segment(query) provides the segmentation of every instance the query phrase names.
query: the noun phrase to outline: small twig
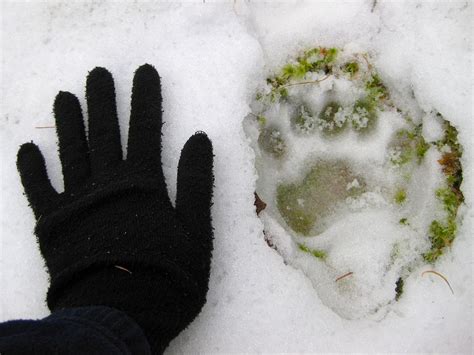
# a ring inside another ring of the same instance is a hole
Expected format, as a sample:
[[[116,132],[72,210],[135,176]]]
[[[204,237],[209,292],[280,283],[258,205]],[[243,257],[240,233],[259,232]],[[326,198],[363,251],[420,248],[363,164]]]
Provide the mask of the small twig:
[[[349,276],[353,275],[353,272],[349,272],[345,274],[341,276],[340,276],[337,278],[336,278],[335,282],[337,282],[342,279]]]
[[[54,126],[37,126],[33,128],[40,129],[46,129],[57,128]]]
[[[132,274],[132,272],[124,267],[118,265],[114,265],[115,268],[128,272],[130,274]]]
[[[436,275],[443,279],[446,283],[450,289],[453,295],[454,295],[454,292],[449,282],[446,277],[441,274],[440,273],[433,270],[426,270],[428,271],[424,271],[421,275],[422,277],[427,273],[431,273]]]
[[[286,85],[282,85],[271,90],[271,92],[267,94],[263,94],[266,96],[271,95],[273,92],[283,88],[300,85],[315,84],[319,83],[329,78],[330,76],[331,75],[326,75],[326,76],[320,79],[309,81],[305,81],[287,84]]]
[[[301,85],[309,84],[313,84],[321,82],[329,78],[331,76],[327,75],[321,79],[319,79],[311,81],[306,81],[294,83],[287,84],[280,87],[280,88],[284,88],[292,86]]]

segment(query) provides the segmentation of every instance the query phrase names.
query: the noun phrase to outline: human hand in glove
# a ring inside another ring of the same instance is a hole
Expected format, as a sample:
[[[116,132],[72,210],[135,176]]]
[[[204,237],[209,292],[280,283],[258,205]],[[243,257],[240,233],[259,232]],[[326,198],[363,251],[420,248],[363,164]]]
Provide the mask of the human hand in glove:
[[[123,160],[115,98],[114,82],[111,75],[105,68],[96,68],[88,75],[86,90],[88,113],[88,140],[86,136],[80,104],[73,94],[61,91],[57,96],[54,105],[60,157],[64,179],[64,192],[58,193],[52,186],[48,178],[43,157],[37,146],[32,143],[23,144],[18,152],[17,165],[26,194],[37,220],[35,232],[50,275],[50,286],[47,297],[48,306],[52,311],[72,307],[95,305],[110,306],[125,312],[141,326],[150,343],[153,352],[161,353],[173,338],[195,318],[206,301],[212,248],[211,204],[213,181],[213,161],[212,144],[204,133],[196,133],[186,143],[182,151],[178,166],[176,203],[174,208],[169,199],[161,165],[161,153],[162,101],[159,75],[152,66],[145,64],[136,71],[133,83],[127,155]]]

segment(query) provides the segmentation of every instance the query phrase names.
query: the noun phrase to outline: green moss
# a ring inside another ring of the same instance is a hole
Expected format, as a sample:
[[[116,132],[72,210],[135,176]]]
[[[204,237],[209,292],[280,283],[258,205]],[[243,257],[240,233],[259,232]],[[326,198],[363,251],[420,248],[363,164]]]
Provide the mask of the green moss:
[[[357,131],[361,133],[367,133],[372,131],[376,127],[377,119],[376,109],[372,103],[366,99],[362,99],[357,101],[354,106],[353,110],[352,119],[352,127]]]
[[[266,128],[261,131],[258,139],[259,147],[266,152],[276,158],[281,158],[285,153],[287,148],[284,140],[281,133],[278,129],[274,128]]]
[[[303,78],[310,68],[306,63],[298,63],[294,64],[287,64],[283,67],[282,72],[282,74],[283,78],[288,79],[290,78],[299,79]]]
[[[423,255],[424,260],[429,263],[434,263],[442,254],[442,250],[440,249],[436,249],[428,252]]]
[[[432,221],[429,231],[429,236],[431,243],[431,247],[430,251],[424,254],[424,259],[428,262],[435,262],[437,258],[443,254],[444,248],[451,245],[455,237],[457,229],[456,223],[454,219],[450,218],[445,222],[436,220]]]
[[[333,63],[336,59],[337,58],[338,50],[337,48],[329,48],[325,53],[325,58],[324,58],[326,63],[329,64]]]
[[[343,72],[344,72],[350,75],[351,79],[353,77],[358,73],[359,69],[359,64],[356,62],[347,62],[342,68]]]
[[[267,121],[266,117],[262,115],[258,115],[257,118],[257,122],[258,122],[260,126],[264,127],[265,126]]]
[[[266,79],[267,83],[268,84],[275,88],[277,88],[282,85],[283,85],[287,82],[287,78],[286,78],[283,76],[273,76],[275,77],[270,77]]]
[[[280,98],[285,99],[287,99],[289,95],[287,88],[285,88],[283,87],[278,90],[280,97]]]
[[[430,251],[424,255],[425,260],[429,262],[434,262],[443,253],[443,249],[451,245],[455,238],[457,230],[456,216],[459,207],[462,202],[460,199],[458,194],[450,188],[444,188],[436,190],[436,197],[442,202],[444,210],[446,211],[447,215],[444,221],[438,220],[432,221],[429,230],[429,236],[431,243]]]
[[[289,96],[289,94],[287,88],[283,87],[279,87],[272,90],[269,95],[270,101],[271,103],[276,102],[282,100],[286,100]]]
[[[333,65],[337,57],[338,52],[337,48],[329,48],[320,47],[307,50],[302,55],[298,57],[296,62],[285,64],[279,74],[269,78],[267,78],[267,83],[275,89],[277,89],[287,84],[292,80],[301,80],[309,72],[318,72],[322,70],[328,74],[331,70]]]
[[[305,51],[302,57],[298,57],[298,60],[306,60],[311,57],[320,55],[320,51],[321,51],[320,47],[315,47],[317,48],[312,48]]]
[[[399,220],[399,224],[404,225],[409,225],[408,219],[406,218],[402,218]]]
[[[310,111],[306,105],[301,105],[292,119],[293,126],[297,128],[299,132],[300,131],[306,133],[313,131],[315,127],[315,123],[312,112]]]
[[[431,223],[430,228],[430,236],[432,240],[432,244],[434,248],[439,249],[443,248],[450,245],[454,239],[457,228],[455,221],[449,218],[447,222],[442,222],[435,220]]]
[[[456,153],[458,156],[462,156],[463,149],[461,145],[458,140],[458,132],[456,128],[452,126],[450,122],[446,120],[438,113],[438,117],[444,120],[443,121],[444,135],[442,139],[437,142],[437,144],[440,148],[444,146],[449,146],[452,152]]]
[[[460,201],[458,196],[452,189],[448,188],[442,188],[436,190],[436,197],[441,201],[442,201],[444,209],[449,214],[447,215],[453,217],[457,215],[457,211],[462,201]]]
[[[458,133],[456,128],[451,125],[449,121],[444,120],[443,124],[444,128],[444,137],[436,143],[440,151],[445,151],[448,147],[449,152],[443,154],[442,159],[438,160],[442,166],[444,174],[445,174],[447,183],[458,196],[461,202],[465,199],[460,189],[463,180],[461,160],[463,152],[462,147],[458,141]],[[439,113],[438,117],[442,117]]]
[[[404,129],[396,132],[394,142],[391,144],[395,150],[399,152],[398,156],[392,158],[391,160],[393,164],[398,165],[403,165],[408,163],[412,161],[414,153],[411,135],[410,131]]]
[[[371,76],[369,80],[365,83],[365,87],[366,95],[364,99],[365,103],[365,107],[369,113],[375,113],[377,107],[383,107],[382,102],[388,99],[389,95],[388,90],[382,82],[378,74],[374,72]]]
[[[374,73],[371,77],[366,83],[366,88],[367,96],[368,100],[372,101],[376,104],[378,101],[383,100],[388,98],[388,91],[384,84],[382,82],[378,74]]]
[[[323,259],[322,260],[326,259],[327,255],[325,251],[318,249],[311,249],[304,245],[299,243],[298,246],[300,250],[306,253],[308,253],[319,259]]]
[[[330,48],[318,47],[320,48],[315,48],[305,51],[303,55],[298,58],[298,62],[306,67],[308,71],[315,72],[323,71],[326,73],[330,72],[338,54],[338,48]]]
[[[280,184],[277,188],[277,206],[280,214],[290,228],[297,233],[304,235],[309,235],[313,228],[321,224],[326,216],[331,213],[336,205],[351,196],[356,196],[363,192],[365,188],[365,183],[361,177],[356,176],[345,162],[336,160],[337,161],[320,161],[316,163],[305,177],[300,183],[286,184]],[[357,188],[347,189],[348,185],[354,181],[355,178],[359,183]]]
[[[392,145],[398,149],[400,153],[399,157],[396,159],[392,159],[392,163],[399,165],[403,165],[412,162],[417,162],[419,165],[423,160],[424,156],[431,146],[427,143],[422,135],[422,126],[421,124],[409,129],[402,129],[396,132],[396,137]]]
[[[423,159],[427,151],[429,150],[430,146],[425,140],[423,136],[420,135],[416,142],[415,152],[419,162],[421,162]]]
[[[274,103],[275,102],[279,99],[279,95],[277,90],[272,90],[269,96],[270,98],[270,102]]]
[[[407,195],[406,190],[404,189],[398,189],[395,194],[394,199],[395,202],[400,205],[404,203],[406,201]]]
[[[332,101],[327,104],[322,110],[319,115],[320,122],[320,126],[323,132],[327,134],[335,135],[340,133],[346,128],[347,124],[347,119],[341,116],[343,108],[338,102]]]

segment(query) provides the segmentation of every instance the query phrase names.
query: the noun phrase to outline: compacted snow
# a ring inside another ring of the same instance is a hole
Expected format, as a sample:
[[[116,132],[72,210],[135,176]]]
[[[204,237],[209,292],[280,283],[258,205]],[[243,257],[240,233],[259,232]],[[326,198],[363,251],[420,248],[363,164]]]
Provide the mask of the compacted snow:
[[[41,146],[54,187],[63,189],[54,128],[51,103],[59,89],[74,92],[85,109],[84,90],[86,73],[97,65],[107,67],[114,74],[123,143],[126,141],[132,73],[142,63],[154,64],[162,77],[164,108],[163,164],[172,201],[175,197],[176,167],[181,147],[192,133],[203,129],[213,141],[215,152],[215,184],[213,214],[215,241],[208,301],[199,317],[169,346],[168,353],[223,352],[471,352],[472,346],[472,66],[472,5],[468,2],[395,2],[376,1],[263,3],[239,0],[153,3],[138,2],[70,3],[2,3],[2,121],[0,129],[2,143],[1,186],[1,320],[43,317],[49,313],[44,301],[48,277],[33,235],[34,219],[24,197],[15,166],[15,154],[21,143],[32,140]],[[449,148],[433,144],[443,138],[443,117],[457,130],[462,153],[464,203],[457,209],[455,241],[432,263],[423,257],[431,247],[427,232],[432,221],[447,218],[435,191],[446,186],[446,178],[438,161]],[[310,73],[300,79],[321,83],[288,87],[286,99],[265,100],[266,80],[310,48],[338,48],[338,66],[359,57],[359,72],[353,77],[350,70],[327,78],[325,71]],[[371,109],[358,103],[364,96],[363,77],[375,69],[390,99],[376,107],[377,123],[371,126]],[[412,130],[422,122],[415,139],[424,139],[422,156],[400,165],[403,155],[400,130]],[[257,216],[254,204],[255,190],[268,206]],[[335,118],[330,128],[324,117]]]

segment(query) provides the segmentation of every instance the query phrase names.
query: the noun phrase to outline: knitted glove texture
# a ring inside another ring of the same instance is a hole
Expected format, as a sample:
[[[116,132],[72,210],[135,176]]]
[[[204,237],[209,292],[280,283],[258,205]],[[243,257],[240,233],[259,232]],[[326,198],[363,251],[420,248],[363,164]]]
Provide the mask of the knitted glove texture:
[[[173,338],[195,318],[206,301],[212,248],[211,204],[213,181],[213,161],[212,144],[204,133],[197,133],[188,140],[182,151],[178,166],[176,203],[174,208],[169,199],[161,164],[161,136],[162,118],[160,77],[152,66],[145,64],[136,71],[133,83],[127,157],[123,159],[117,115],[114,84],[111,74],[105,68],[96,68],[88,74],[86,89],[88,112],[88,138],[86,136],[80,104],[75,96],[63,91],[57,95],[54,106],[61,164],[64,178],[64,192],[58,193],[52,186],[47,175],[44,159],[38,147],[32,143],[23,144],[18,152],[17,165],[26,194],[37,220],[35,231],[39,245],[50,275],[50,286],[47,297],[48,306],[52,311],[72,307],[95,305],[105,305],[124,311],[142,327],[154,353],[161,353]]]

